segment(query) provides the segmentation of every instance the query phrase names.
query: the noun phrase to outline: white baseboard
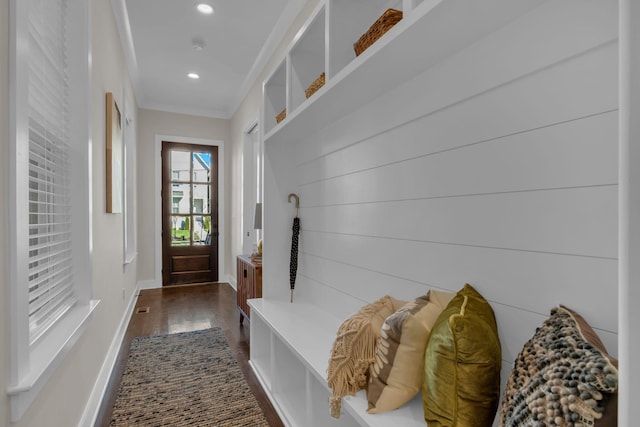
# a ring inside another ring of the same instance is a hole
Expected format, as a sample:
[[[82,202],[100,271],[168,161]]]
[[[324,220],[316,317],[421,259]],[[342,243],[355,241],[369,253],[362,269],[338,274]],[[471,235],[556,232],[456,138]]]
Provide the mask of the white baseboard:
[[[83,414],[78,424],[78,427],[90,427],[94,426],[112,372],[125,334],[131,317],[142,282],[139,282],[136,287],[135,292],[132,293],[128,306],[124,313],[114,337],[112,341],[92,390],[90,397],[84,409]]]
[[[152,280],[147,280],[139,281],[137,285],[138,290],[153,289],[157,289],[162,288],[162,284],[154,279],[150,279]],[[220,280],[221,282],[225,281],[229,283],[231,287],[235,290],[237,290],[237,284],[236,279],[232,276],[228,274],[224,276],[224,280]]]
[[[137,290],[151,289],[155,289],[160,288],[162,287],[161,283],[160,283],[154,279],[150,279],[152,280],[147,280],[139,281],[137,285]]]
[[[230,275],[226,275],[226,281],[233,289],[237,291],[237,283],[236,279],[232,276]]]

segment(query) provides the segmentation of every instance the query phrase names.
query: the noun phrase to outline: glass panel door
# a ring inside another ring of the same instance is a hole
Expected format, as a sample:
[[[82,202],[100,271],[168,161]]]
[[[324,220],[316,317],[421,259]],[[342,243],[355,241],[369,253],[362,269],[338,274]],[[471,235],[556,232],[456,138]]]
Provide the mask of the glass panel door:
[[[218,235],[217,222],[217,147],[213,147],[167,142],[163,143],[163,284],[191,283],[217,280],[217,239]],[[205,279],[211,277],[216,279]]]

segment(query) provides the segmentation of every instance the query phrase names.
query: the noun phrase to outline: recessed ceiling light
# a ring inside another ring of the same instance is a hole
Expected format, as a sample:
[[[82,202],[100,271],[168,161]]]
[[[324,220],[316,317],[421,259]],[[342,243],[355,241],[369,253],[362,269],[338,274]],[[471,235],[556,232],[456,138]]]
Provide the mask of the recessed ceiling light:
[[[211,5],[204,3],[198,3],[196,7],[199,12],[205,14],[212,14],[214,11],[213,7]]]
[[[206,45],[205,40],[199,37],[194,37],[192,40],[192,48],[197,51],[202,51]]]
[[[201,77],[196,73],[190,72],[187,76],[192,79],[198,79]]]

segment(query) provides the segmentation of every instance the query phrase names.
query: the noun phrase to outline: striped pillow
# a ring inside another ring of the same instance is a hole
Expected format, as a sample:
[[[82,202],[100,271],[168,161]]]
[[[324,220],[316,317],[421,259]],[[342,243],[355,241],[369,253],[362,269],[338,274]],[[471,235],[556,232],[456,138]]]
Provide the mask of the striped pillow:
[[[373,414],[389,411],[400,407],[412,399],[421,389],[424,366],[424,354],[430,332],[437,318],[455,294],[441,291],[430,290],[427,294],[409,302],[386,319],[381,329],[381,334],[376,346],[375,361],[370,367],[370,380],[367,390],[368,412]]]

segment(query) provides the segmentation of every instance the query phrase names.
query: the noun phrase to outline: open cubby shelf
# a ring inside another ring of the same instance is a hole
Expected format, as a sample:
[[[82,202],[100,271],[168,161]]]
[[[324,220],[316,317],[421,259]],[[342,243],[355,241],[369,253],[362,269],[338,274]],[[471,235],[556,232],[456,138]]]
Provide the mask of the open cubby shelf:
[[[379,1],[347,0],[324,0],[298,33],[281,64],[264,82],[264,141],[272,139],[292,141],[313,133],[413,77],[544,2],[542,0],[523,1],[494,0],[488,5],[468,0]],[[359,56],[355,56],[353,45],[377,18],[389,7],[403,10],[403,19]],[[304,89],[323,71],[327,72],[325,87],[309,99],[304,99]],[[276,125],[273,105],[283,105],[288,96],[287,118]],[[310,75],[305,79],[299,79],[303,69]],[[293,66],[284,67],[289,61]],[[325,49],[325,40],[330,41]],[[307,55],[300,54],[306,49]]]

